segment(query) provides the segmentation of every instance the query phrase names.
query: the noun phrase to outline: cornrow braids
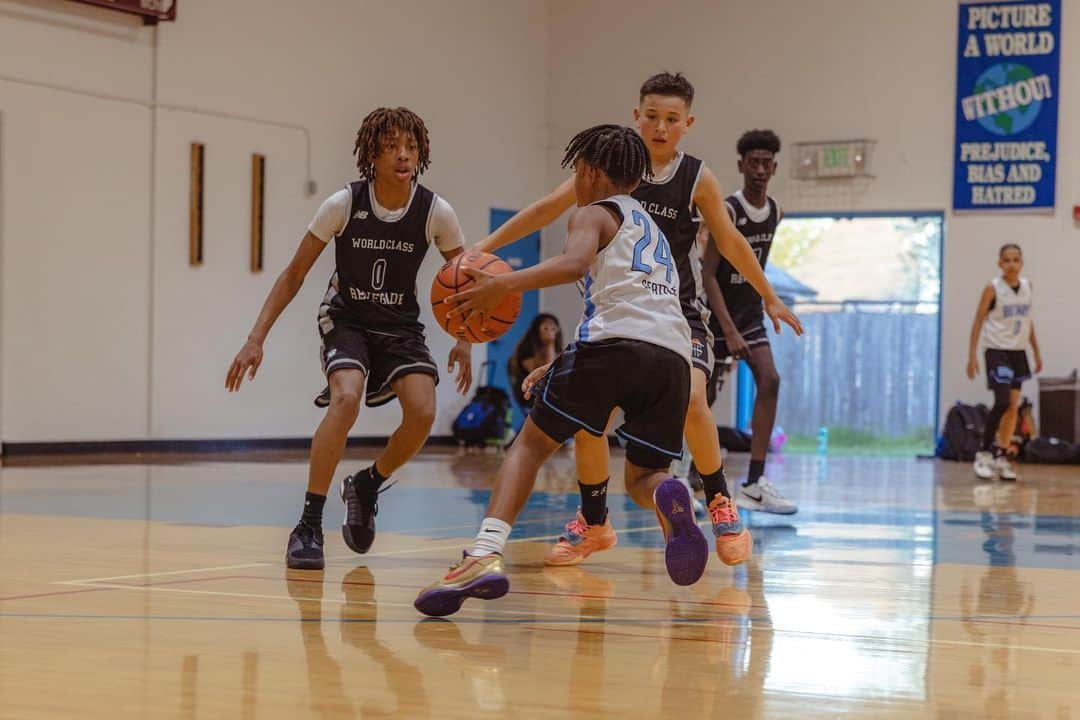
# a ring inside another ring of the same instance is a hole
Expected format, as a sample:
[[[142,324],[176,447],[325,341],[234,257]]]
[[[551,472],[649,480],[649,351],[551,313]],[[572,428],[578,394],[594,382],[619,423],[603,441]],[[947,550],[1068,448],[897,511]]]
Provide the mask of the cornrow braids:
[[[430,164],[430,148],[428,131],[422,119],[412,111],[404,107],[391,108],[381,107],[371,112],[365,117],[357,134],[353,152],[357,157],[357,166],[362,177],[374,179],[374,162],[383,149],[385,143],[394,135],[395,131],[411,134],[415,139],[419,147],[417,177],[425,171]]]
[[[585,130],[575,135],[568,145],[562,163],[563,168],[574,165],[578,159],[602,171],[620,188],[634,186],[643,178],[652,178],[651,160],[644,142],[634,129],[613,124],[601,124]]]

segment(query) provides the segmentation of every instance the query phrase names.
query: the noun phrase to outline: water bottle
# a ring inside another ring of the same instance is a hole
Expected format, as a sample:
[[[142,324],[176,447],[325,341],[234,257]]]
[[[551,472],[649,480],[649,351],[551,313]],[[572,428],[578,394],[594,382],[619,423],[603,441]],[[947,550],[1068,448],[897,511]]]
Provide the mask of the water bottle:
[[[818,431],[817,452],[820,455],[826,455],[828,452],[828,426],[821,426]]]
[[[770,439],[769,451],[775,453],[781,453],[788,438],[782,426],[776,425],[773,430]]]

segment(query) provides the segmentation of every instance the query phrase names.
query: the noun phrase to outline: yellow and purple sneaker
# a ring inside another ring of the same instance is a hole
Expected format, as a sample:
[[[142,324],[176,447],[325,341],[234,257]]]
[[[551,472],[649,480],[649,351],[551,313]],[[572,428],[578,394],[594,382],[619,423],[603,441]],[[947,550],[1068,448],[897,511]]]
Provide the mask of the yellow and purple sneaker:
[[[570,566],[579,564],[592,553],[609,549],[617,543],[617,536],[608,517],[602,524],[589,525],[579,509],[574,520],[565,526],[565,532],[544,558],[545,566]]]
[[[499,554],[472,556],[463,552],[462,560],[452,565],[441,579],[421,591],[414,603],[414,607],[423,614],[434,617],[441,617],[453,614],[459,610],[465,599],[472,597],[485,600],[499,598],[508,593],[509,583],[503,568],[503,557]]]
[[[708,544],[701,530],[696,523],[692,499],[685,485],[673,478],[667,478],[656,487],[653,497],[657,517],[666,539],[665,560],[668,573],[675,584],[686,586],[695,583],[703,575],[709,555]]]

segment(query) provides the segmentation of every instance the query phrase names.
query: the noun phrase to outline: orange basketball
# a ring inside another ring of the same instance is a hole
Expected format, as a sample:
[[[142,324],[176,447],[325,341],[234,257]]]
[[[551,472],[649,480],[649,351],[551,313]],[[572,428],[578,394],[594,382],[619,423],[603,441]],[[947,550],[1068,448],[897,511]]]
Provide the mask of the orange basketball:
[[[472,268],[494,274],[511,272],[511,267],[503,260],[492,254],[475,251],[460,254],[443,265],[434,278],[431,290],[432,309],[438,324],[451,336],[473,343],[481,343],[496,339],[511,327],[519,315],[522,299],[521,293],[508,293],[491,313],[481,320],[478,314],[473,314],[467,323],[460,317],[447,318],[447,314],[453,307],[447,298],[474,285],[475,281],[463,272],[461,268]]]

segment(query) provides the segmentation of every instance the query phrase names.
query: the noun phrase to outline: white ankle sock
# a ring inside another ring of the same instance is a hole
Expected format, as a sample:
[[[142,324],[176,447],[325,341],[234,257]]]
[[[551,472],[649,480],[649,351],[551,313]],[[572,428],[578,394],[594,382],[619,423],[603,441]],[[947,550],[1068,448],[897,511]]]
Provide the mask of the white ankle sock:
[[[493,554],[502,554],[511,531],[511,525],[501,520],[491,517],[486,517],[482,522],[480,529],[472,545],[467,551],[470,556],[481,556]]]

